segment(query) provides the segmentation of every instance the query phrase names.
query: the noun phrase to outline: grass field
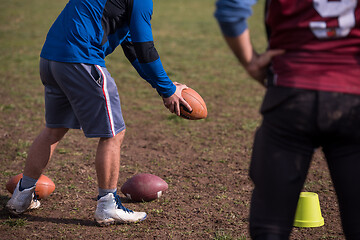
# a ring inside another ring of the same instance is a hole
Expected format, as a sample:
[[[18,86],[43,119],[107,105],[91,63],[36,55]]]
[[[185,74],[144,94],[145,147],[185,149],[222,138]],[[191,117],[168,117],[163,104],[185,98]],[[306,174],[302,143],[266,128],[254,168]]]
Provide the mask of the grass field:
[[[155,45],[160,55],[165,69],[172,80],[186,84],[199,92],[207,104],[209,114],[207,119],[199,121],[188,121],[170,114],[164,107],[161,99],[148,83],[141,79],[127,61],[120,49],[107,58],[107,66],[118,85],[127,131],[123,148],[119,187],[126,179],[139,172],[148,172],[162,177],[169,185],[169,189],[162,198],[152,202],[136,203],[124,200],[126,206],[138,211],[145,211],[150,215],[146,221],[132,225],[121,225],[99,228],[93,222],[97,191],[94,159],[97,139],[85,139],[81,131],[72,130],[59,145],[53,158],[45,172],[56,184],[56,191],[47,199],[43,200],[41,209],[26,214],[19,218],[12,217],[3,208],[10,196],[5,187],[6,180],[22,171],[29,146],[44,124],[44,110],[43,87],[40,81],[38,68],[39,56],[48,29],[67,2],[63,0],[52,1],[40,0],[27,1],[13,0],[0,0],[0,85],[0,182],[4,187],[0,187],[0,239],[192,239],[248,239],[248,213],[252,184],[247,175],[253,135],[261,120],[258,110],[265,90],[249,78],[237,62],[225,44],[213,15],[215,1],[203,0],[154,0],[154,13],[152,23]],[[304,190],[318,192],[326,225],[319,228],[294,228],[292,239],[343,239],[334,191],[321,153],[315,155]],[[263,24],[263,0],[254,8],[254,16],[249,22],[255,47],[259,52],[266,48]]]

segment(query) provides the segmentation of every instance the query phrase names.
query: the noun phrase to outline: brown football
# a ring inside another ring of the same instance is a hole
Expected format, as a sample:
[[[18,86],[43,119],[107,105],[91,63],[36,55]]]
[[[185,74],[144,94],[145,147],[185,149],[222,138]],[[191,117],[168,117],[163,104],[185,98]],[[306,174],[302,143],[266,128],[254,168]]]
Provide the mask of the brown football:
[[[43,199],[49,196],[55,189],[55,185],[53,181],[45,175],[41,175],[36,184],[35,190],[35,194],[36,194],[38,199]],[[11,177],[8,181],[6,185],[6,189],[12,194],[14,191],[18,182],[22,178],[23,174],[22,173],[15,176]]]
[[[134,201],[151,201],[161,197],[164,192],[168,189],[168,184],[164,180],[157,176],[152,174],[146,173],[139,173],[128,179],[121,187],[121,192],[128,198]]]
[[[180,112],[180,116],[186,119],[192,120],[196,120],[203,119],[207,117],[207,108],[205,103],[202,97],[194,90],[190,88],[187,88],[182,91],[182,96],[188,104],[192,107],[192,111],[191,112],[182,105],[181,104]]]

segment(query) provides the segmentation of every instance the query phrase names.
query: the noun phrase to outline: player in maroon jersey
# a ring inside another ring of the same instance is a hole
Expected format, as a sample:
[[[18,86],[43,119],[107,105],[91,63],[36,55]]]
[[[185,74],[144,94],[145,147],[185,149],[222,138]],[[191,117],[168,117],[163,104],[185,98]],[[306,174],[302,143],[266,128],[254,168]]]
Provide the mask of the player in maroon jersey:
[[[292,228],[299,195],[303,187],[315,149],[321,148],[326,158],[338,199],[344,232],[347,239],[360,239],[360,186],[360,117],[360,8],[357,0],[270,0],[266,2],[266,13],[265,17],[270,48],[262,54],[255,53],[252,46],[246,20],[251,14],[251,6],[257,1],[253,0],[218,0],[215,14],[227,43],[246,70],[255,79],[268,87],[261,108],[263,121],[256,133],[254,143],[250,169],[250,176],[255,185],[251,201],[250,216],[250,234],[253,239],[288,239]]]

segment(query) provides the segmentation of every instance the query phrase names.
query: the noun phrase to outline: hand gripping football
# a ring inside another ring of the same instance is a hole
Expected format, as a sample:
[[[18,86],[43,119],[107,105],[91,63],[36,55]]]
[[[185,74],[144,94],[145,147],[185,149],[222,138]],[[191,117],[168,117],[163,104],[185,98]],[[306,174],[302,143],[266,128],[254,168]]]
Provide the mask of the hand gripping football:
[[[207,108],[205,103],[202,97],[194,90],[190,88],[187,88],[182,91],[182,96],[188,104],[192,107],[192,111],[191,112],[182,105],[181,104],[180,111],[180,116],[186,119],[192,120],[196,120],[203,119],[207,117]]]
[[[55,185],[53,181],[45,175],[41,175],[36,184],[35,191],[36,196],[37,194],[37,199],[43,199],[49,196],[55,189]],[[8,181],[6,185],[6,189],[12,194],[16,188],[17,184],[23,176],[23,174],[22,173],[15,176],[11,177]]]
[[[160,197],[168,188],[168,184],[164,180],[157,176],[152,174],[144,173],[140,173],[135,175],[129,179],[123,184],[121,188],[121,192],[128,198],[134,201],[151,201],[156,199]]]

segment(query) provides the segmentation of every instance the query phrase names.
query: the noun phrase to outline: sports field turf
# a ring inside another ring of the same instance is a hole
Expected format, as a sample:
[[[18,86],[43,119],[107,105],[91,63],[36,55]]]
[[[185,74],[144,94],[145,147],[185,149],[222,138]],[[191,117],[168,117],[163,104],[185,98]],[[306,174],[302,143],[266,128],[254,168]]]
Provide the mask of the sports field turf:
[[[93,220],[97,191],[94,161],[97,140],[85,138],[80,130],[72,130],[60,144],[44,174],[51,178],[56,184],[55,192],[48,198],[42,201],[42,207],[19,218],[12,217],[3,208],[11,195],[5,189],[6,180],[22,171],[29,146],[44,124],[44,108],[43,91],[38,72],[39,54],[48,29],[67,1],[63,0],[34,0],[30,1],[12,0],[0,0],[0,123],[0,182],[2,186],[0,190],[0,239],[201,239],[248,239],[248,217],[252,184],[248,177],[248,171],[253,135],[261,120],[258,110],[265,90],[249,78],[237,62],[225,44],[213,15],[214,0],[154,0],[153,28],[155,44],[167,72],[172,80],[186,84],[200,93],[207,104],[209,117],[205,120],[190,121],[179,118],[169,113],[154,89],[138,76],[119,49],[107,59],[107,66],[118,84],[127,131],[123,147],[119,186],[136,173],[145,172],[161,176],[169,185],[169,190],[159,199],[153,202],[135,203],[124,200],[124,205],[130,209],[148,212],[148,219],[138,224],[112,226],[104,228],[97,227]],[[293,239],[343,239],[335,195],[323,157],[318,153],[314,158],[304,190],[318,193],[325,225],[318,228],[295,228],[292,235]],[[262,0],[250,21],[255,46],[260,51],[266,48],[263,24]]]

